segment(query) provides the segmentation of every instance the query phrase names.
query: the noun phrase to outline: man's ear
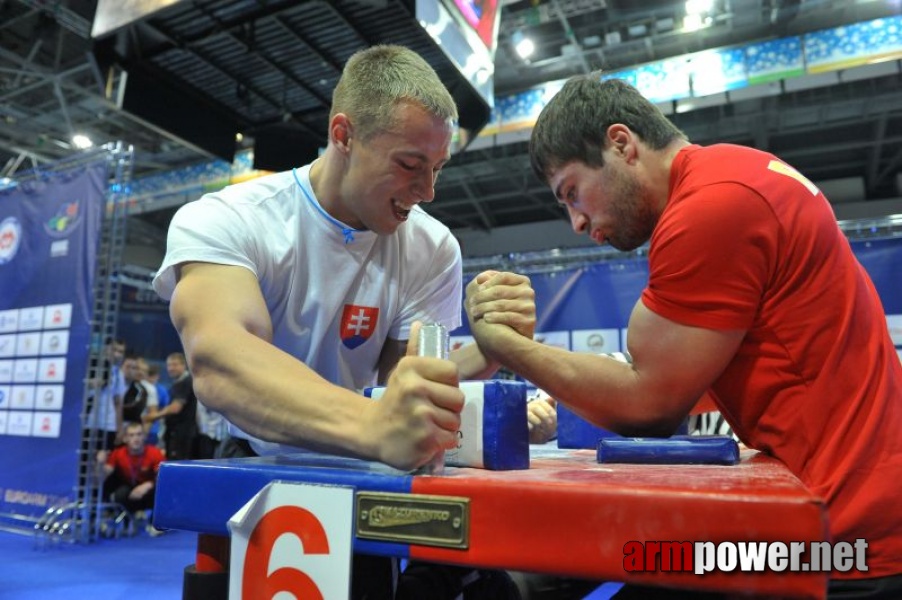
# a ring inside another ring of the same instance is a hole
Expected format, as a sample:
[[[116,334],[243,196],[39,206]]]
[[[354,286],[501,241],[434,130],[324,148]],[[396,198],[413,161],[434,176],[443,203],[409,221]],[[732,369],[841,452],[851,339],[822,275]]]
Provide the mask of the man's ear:
[[[634,133],[624,124],[616,123],[609,126],[607,132],[608,144],[608,148],[628,162],[632,162],[636,155],[637,149],[635,143],[637,141]]]
[[[338,113],[330,119],[329,130],[329,138],[331,143],[340,151],[344,153],[348,152],[350,148],[351,137],[351,123],[347,116],[343,113]]]

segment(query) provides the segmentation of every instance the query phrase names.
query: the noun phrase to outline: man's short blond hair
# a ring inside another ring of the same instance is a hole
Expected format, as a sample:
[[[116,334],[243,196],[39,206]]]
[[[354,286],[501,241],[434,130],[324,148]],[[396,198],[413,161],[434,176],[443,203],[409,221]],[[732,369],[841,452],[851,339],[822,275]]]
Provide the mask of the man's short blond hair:
[[[365,141],[374,135],[392,129],[395,108],[401,101],[415,102],[440,119],[456,121],[458,117],[456,105],[451,95],[431,66],[417,54],[406,47],[391,45],[378,45],[355,53],[346,63],[341,77],[333,93],[330,121],[337,113],[343,113],[349,117],[357,135]]]

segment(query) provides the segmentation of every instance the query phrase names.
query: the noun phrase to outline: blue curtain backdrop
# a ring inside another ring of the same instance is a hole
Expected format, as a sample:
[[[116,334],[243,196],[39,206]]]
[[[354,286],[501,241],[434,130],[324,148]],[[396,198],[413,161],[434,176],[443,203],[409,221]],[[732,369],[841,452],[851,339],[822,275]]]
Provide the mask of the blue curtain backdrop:
[[[860,240],[852,242],[852,247],[859,260],[868,272],[881,298],[886,314],[891,315],[902,314],[902,237],[878,240]]]
[[[602,351],[615,351],[624,348],[623,335],[628,324],[630,313],[646,284],[648,277],[648,263],[646,257],[608,260],[589,265],[544,272],[529,273],[536,295],[537,311],[537,337],[543,337],[546,342],[577,350],[589,350],[593,348],[591,336],[596,329],[604,341]],[[888,315],[902,315],[902,236],[893,238],[852,240],[851,245],[858,259],[869,274],[875,285]],[[465,312],[462,319],[464,325],[452,333],[452,342],[464,343],[470,337]],[[619,335],[611,335],[616,330]]]
[[[33,179],[0,191],[0,515],[38,516],[55,503],[72,499],[77,476],[78,449],[81,437],[81,415],[93,303],[92,293],[100,228],[105,202],[108,167],[104,158],[90,165],[39,174]]]

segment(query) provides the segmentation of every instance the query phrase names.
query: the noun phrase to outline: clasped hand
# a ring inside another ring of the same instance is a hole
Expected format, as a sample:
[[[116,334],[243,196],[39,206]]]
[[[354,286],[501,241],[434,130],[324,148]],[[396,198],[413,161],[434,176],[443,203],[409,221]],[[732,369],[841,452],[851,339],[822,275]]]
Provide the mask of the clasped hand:
[[[512,330],[529,339],[533,338],[536,320],[535,301],[535,294],[528,277],[510,272],[486,271],[479,274],[467,285],[465,305],[471,332],[482,350],[495,358],[500,349],[498,337]]]

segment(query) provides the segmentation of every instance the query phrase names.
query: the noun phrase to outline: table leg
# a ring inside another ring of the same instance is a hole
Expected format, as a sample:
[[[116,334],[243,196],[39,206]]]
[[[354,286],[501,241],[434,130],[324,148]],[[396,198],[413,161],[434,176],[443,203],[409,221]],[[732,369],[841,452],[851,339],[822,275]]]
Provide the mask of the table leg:
[[[221,536],[205,534],[198,534],[198,540],[195,564],[187,566],[184,571],[182,600],[228,600],[229,574],[229,560],[230,540],[229,536]]]

